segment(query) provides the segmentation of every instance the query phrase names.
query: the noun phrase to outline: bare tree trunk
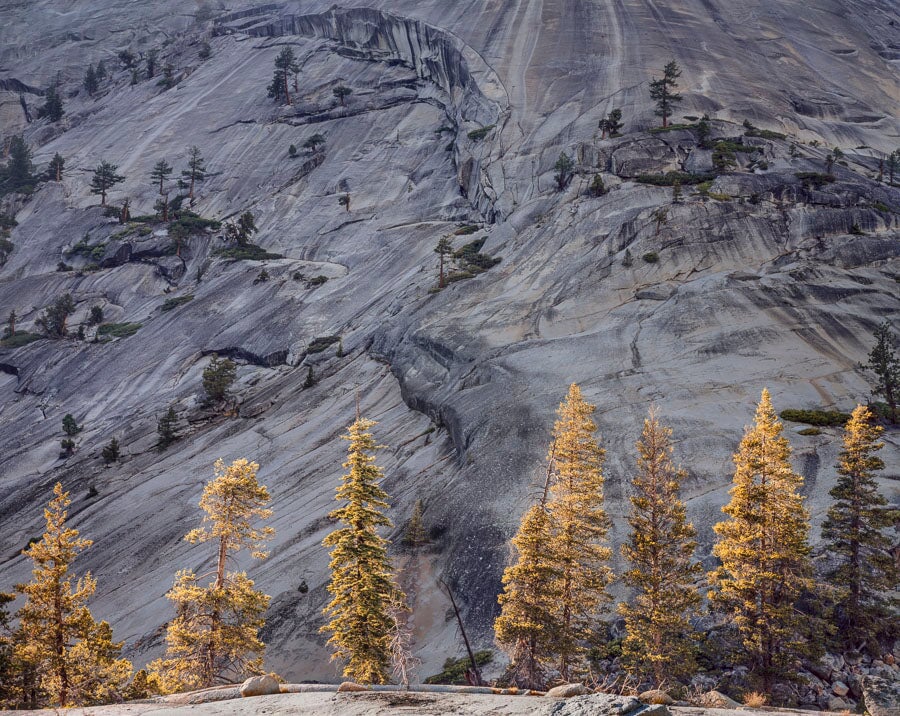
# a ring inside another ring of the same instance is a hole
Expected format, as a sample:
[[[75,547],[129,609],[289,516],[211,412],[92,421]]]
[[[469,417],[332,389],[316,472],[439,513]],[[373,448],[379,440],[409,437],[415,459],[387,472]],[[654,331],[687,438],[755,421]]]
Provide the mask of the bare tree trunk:
[[[473,652],[464,627],[459,610],[452,592],[449,586],[442,579],[440,583],[445,590],[450,600],[457,620],[461,635],[469,657],[471,666],[471,671],[475,680],[474,686],[480,686],[484,684]]]

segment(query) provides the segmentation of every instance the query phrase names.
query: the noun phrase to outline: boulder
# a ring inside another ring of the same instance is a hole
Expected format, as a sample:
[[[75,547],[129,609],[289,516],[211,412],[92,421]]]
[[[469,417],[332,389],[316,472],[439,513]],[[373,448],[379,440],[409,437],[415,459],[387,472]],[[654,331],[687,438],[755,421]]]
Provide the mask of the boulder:
[[[366,686],[353,682],[345,681],[340,684],[337,690],[338,693],[346,693],[361,692],[369,690]]]
[[[841,698],[836,696],[829,699],[827,707],[829,711],[843,711],[849,709],[850,706],[848,702]]]
[[[570,683],[557,686],[550,689],[546,692],[546,696],[553,698],[568,698],[590,694],[592,691],[580,683]]]
[[[705,708],[711,708],[730,709],[739,708],[741,704],[722,693],[716,690],[712,690],[701,695],[697,700],[697,704]]]
[[[671,705],[674,703],[674,699],[664,691],[660,689],[655,689],[642,692],[637,698],[644,703],[656,705]]]
[[[632,697],[601,693],[578,696],[559,702],[551,707],[546,716],[625,716],[640,711],[640,716],[668,716],[668,709],[663,705],[646,707],[639,701]]]
[[[889,680],[877,677],[868,676],[863,679],[862,691],[866,709],[871,716],[900,716],[900,680]]]
[[[832,683],[831,689],[832,693],[837,696],[841,697],[845,696],[849,693],[849,689],[848,685],[843,682],[839,680]]]
[[[247,678],[240,687],[240,695],[243,697],[249,697],[276,694],[280,693],[280,687],[279,683],[274,676],[269,674]]]

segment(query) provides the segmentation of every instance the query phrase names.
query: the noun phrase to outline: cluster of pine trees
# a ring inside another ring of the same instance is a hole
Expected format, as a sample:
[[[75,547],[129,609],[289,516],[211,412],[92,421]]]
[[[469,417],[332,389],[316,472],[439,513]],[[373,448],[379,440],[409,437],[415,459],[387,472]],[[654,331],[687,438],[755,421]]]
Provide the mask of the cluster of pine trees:
[[[23,552],[33,563],[33,580],[15,588],[24,601],[13,629],[7,608],[17,595],[0,593],[0,706],[26,707],[89,705],[235,682],[263,670],[264,645],[260,637],[269,600],[245,573],[227,568],[241,550],[260,560],[275,530],[254,524],[271,516],[269,491],[257,481],[258,464],[240,458],[228,465],[219,459],[199,503],[204,513],[202,524],[184,537],[193,544],[213,543],[214,559],[209,573],[181,570],[167,595],[176,614],[166,627],[166,654],[135,674],[107,623],[95,620],[86,604],[97,588],[89,572],[76,579],[70,565],[91,543],[66,523],[70,497],[58,483],[45,514],[46,533]],[[790,466],[791,449],[765,390],[735,457],[735,474],[725,520],[716,524],[718,568],[707,574],[709,610],[720,617],[734,654],[721,656],[729,663],[743,662],[763,690],[792,675],[802,659],[816,657],[830,640],[875,650],[894,614],[887,594],[897,586],[898,574],[884,530],[899,517],[876,488],[881,431],[867,407],[857,406],[846,426],[833,502],[822,530],[833,559],[817,583],[810,557],[809,517],[800,494],[802,479]],[[608,640],[612,551],[606,542],[611,523],[604,509],[604,451],[595,437],[594,409],[574,383],[558,410],[541,497],[525,514],[512,542],[517,559],[505,572],[495,637],[511,658],[505,680],[525,688],[544,688],[550,680],[586,679],[591,651]],[[627,628],[621,651],[626,668],[641,684],[672,684],[695,673],[702,634],[694,629],[703,598],[704,573],[695,558],[696,536],[679,493],[685,474],[673,464],[672,432],[651,409],[637,445],[638,458],[631,482],[630,535],[621,550],[630,567],[620,576],[633,593],[631,601],[617,605]],[[387,683],[393,674],[408,680],[409,647],[406,598],[399,587],[381,530],[391,528],[382,471],[375,462],[374,422],[358,416],[343,437],[349,441],[347,470],[335,494],[340,506],[328,516],[339,524],[322,542],[332,550],[324,632],[345,677],[364,683]],[[419,503],[408,533],[410,543],[425,540]]]
[[[631,481],[630,534],[621,551],[629,567],[621,577],[634,596],[617,607],[624,620],[623,665],[638,683],[656,686],[676,683],[694,674],[703,636],[695,627],[706,588],[710,612],[722,626],[726,653],[718,654],[723,663],[745,664],[751,679],[767,693],[776,682],[790,679],[804,659],[817,658],[826,646],[868,649],[879,655],[878,639],[889,637],[893,606],[887,594],[898,585],[898,568],[889,552],[891,542],[883,530],[900,517],[878,492],[874,474],[885,466],[877,456],[881,431],[868,407],[858,405],[846,426],[832,503],[823,530],[830,565],[820,576],[814,573],[809,542],[809,515],[800,492],[804,480],[790,466],[791,449],[766,391],[762,391],[753,426],[747,430],[734,457],[735,469],[730,501],[723,509],[726,518],[713,527],[718,539],[713,550],[721,565],[706,576],[695,558],[696,531],[688,520],[679,489],[686,474],[672,463],[672,433],[651,409],[637,445],[638,459]],[[603,617],[611,602],[607,589],[613,578],[609,565],[611,552],[605,545],[609,522],[602,505],[604,451],[594,439],[593,409],[574,384],[560,409],[548,457],[547,478],[541,499],[527,511],[512,542],[517,560],[505,571],[495,638],[510,656],[509,682],[525,688],[543,688],[551,678],[586,678],[590,654],[606,640]]]

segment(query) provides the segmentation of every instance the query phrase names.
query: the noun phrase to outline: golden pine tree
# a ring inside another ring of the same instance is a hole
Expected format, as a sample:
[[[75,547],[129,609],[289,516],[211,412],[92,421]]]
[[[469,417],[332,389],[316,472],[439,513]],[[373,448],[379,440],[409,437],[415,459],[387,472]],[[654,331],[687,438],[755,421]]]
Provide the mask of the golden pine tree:
[[[546,679],[544,665],[551,657],[550,645],[555,616],[552,603],[547,599],[547,588],[558,576],[556,565],[547,550],[550,534],[550,520],[543,500],[530,508],[523,517],[518,531],[511,541],[517,558],[515,563],[505,569],[502,578],[504,590],[497,598],[502,611],[494,623],[495,639],[510,657],[509,681],[520,688],[540,690],[544,688]]]
[[[618,605],[624,618],[627,633],[623,643],[623,660],[632,670],[658,687],[667,679],[677,679],[693,674],[695,669],[696,640],[690,620],[701,600],[694,582],[702,573],[701,564],[692,561],[696,546],[694,526],[687,521],[685,506],[680,497],[680,486],[685,476],[684,472],[676,469],[672,461],[671,428],[661,424],[653,409],[645,421],[641,438],[637,443],[638,457],[637,473],[632,480],[631,511],[628,521],[631,528],[629,540],[621,548],[631,568],[623,574],[623,581],[638,592],[631,603]]]
[[[803,593],[813,589],[808,541],[809,517],[799,493],[803,478],[793,471],[790,464],[791,449],[773,408],[768,390],[763,390],[752,428],[748,428],[734,457],[735,471],[730,503],[721,509],[729,518],[713,527],[719,539],[713,550],[722,565],[709,575],[714,590],[709,594],[713,604],[732,620],[740,642],[739,654],[766,692],[778,678],[790,679],[798,658],[815,653],[817,645],[807,632],[812,621],[798,610],[797,603]]]
[[[80,537],[78,531],[66,525],[69,496],[58,482],[54,488],[54,497],[45,510],[46,530],[42,538],[23,552],[34,564],[32,581],[16,588],[27,600],[18,613],[19,625],[14,641],[14,656],[23,672],[22,705],[33,708],[49,705],[63,707],[103,703],[113,700],[124,690],[132,671],[130,662],[120,658],[122,642],[112,642],[112,630],[106,622],[95,622],[86,604],[95,591],[96,583],[89,572],[76,581],[69,571],[70,565],[81,552],[93,543]]]
[[[395,583],[387,551],[388,541],[378,534],[378,528],[393,526],[384,513],[388,507],[387,494],[380,485],[384,473],[375,463],[374,452],[378,447],[370,430],[376,423],[358,416],[343,438],[349,441],[348,460],[342,465],[350,471],[342,477],[342,484],[336,489],[336,500],[345,504],[328,514],[330,518],[340,521],[343,525],[325,537],[323,545],[333,548],[330,554],[331,580],[327,588],[333,598],[323,611],[330,620],[320,631],[332,634],[328,642],[334,649],[332,660],[346,660],[343,675],[362,683],[382,684],[389,680],[393,621],[390,607],[405,600]]]
[[[274,529],[267,527],[257,529],[252,526],[253,519],[267,519],[273,512],[265,507],[270,498],[267,488],[257,482],[258,464],[240,458],[227,467],[221,459],[215,463],[215,478],[206,485],[199,504],[205,513],[201,526],[186,535],[185,540],[194,543],[214,542],[217,548],[216,571],[199,577],[189,570],[180,571],[167,597],[175,604],[176,616],[167,627],[167,656],[148,665],[150,681],[157,680],[164,692],[210,687],[217,683],[229,683],[262,671],[264,646],[259,637],[270,598],[254,588],[254,583],[244,572],[226,572],[226,562],[244,548],[256,559],[265,559],[264,543],[274,535]],[[205,576],[215,577],[206,587],[199,582]]]
[[[605,544],[610,522],[603,508],[603,484],[602,465],[606,454],[594,437],[596,426],[591,417],[596,407],[584,401],[578,385],[572,384],[565,400],[559,407],[549,459],[554,463],[554,478],[547,506],[551,528],[546,548],[549,556],[555,561],[558,572],[548,588],[546,598],[554,607],[554,623],[551,629],[551,651],[557,656],[560,674],[565,679],[571,678],[571,666],[585,652],[585,645],[597,637],[595,630],[601,609],[612,600],[606,589],[613,578],[608,563],[612,550]]]
[[[874,454],[884,446],[879,440],[883,428],[874,424],[872,413],[860,404],[853,412],[845,428],[838,466],[839,479],[830,494],[834,500],[823,526],[823,538],[827,541],[829,553],[839,556],[838,563],[828,576],[838,590],[836,609],[838,633],[845,644],[857,645],[861,641],[867,642],[872,650],[877,649],[879,636],[890,637],[886,626],[896,619],[890,594],[897,589],[900,573],[891,552],[892,541],[883,531],[900,519],[900,511],[888,509],[885,497],[879,493],[874,473],[884,468],[884,462]]]

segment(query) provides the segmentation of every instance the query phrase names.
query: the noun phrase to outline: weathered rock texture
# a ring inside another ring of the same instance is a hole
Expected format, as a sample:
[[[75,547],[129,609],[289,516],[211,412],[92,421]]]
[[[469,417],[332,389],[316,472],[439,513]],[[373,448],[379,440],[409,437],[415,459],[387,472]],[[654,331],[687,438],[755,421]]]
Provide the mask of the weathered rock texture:
[[[772,389],[778,407],[851,407],[871,391],[861,371],[874,325],[898,311],[900,192],[873,181],[878,155],[899,145],[897,65],[900,29],[892,3],[696,0],[626,3],[425,1],[243,5],[98,0],[85,9],[47,0],[6,5],[0,36],[0,134],[23,131],[42,166],[58,151],[67,159],[66,176],[15,206],[14,252],[0,272],[0,309],[15,309],[28,331],[44,306],[66,290],[78,301],[73,330],[99,304],[108,322],[140,322],[136,335],[105,343],[45,340],[0,352],[0,588],[28,578],[28,566],[18,552],[41,530],[40,511],[57,479],[73,492],[72,522],[96,543],[81,562],[100,582],[94,612],[111,622],[138,664],[158,655],[170,610],[164,596],[178,568],[206,569],[211,554],[180,539],[199,520],[197,501],[215,459],[254,458],[274,497],[276,537],[269,561],[249,567],[258,585],[273,597],[264,637],[270,648],[269,666],[288,678],[338,678],[319,632],[328,564],[322,546],[345,445],[337,438],[357,408],[376,420],[398,536],[416,498],[423,499],[432,542],[424,554],[400,556],[416,611],[416,639],[428,675],[458,648],[437,579],[454,585],[475,641],[487,647],[508,539],[533,495],[556,406],[573,380],[598,407],[597,420],[609,454],[607,494],[616,543],[623,538],[624,490],[641,419],[654,401],[675,430],[678,458],[691,473],[685,489],[706,556],[730,477],[730,458],[763,385]],[[211,174],[198,188],[197,213],[222,220],[250,209],[258,219],[258,244],[285,257],[262,264],[214,259],[221,235],[201,232],[173,257],[164,227],[127,230],[104,216],[88,189],[91,168],[106,158],[128,178],[110,194],[113,204],[129,197],[134,214],[150,213],[156,197],[148,172],[161,156],[182,169],[188,145],[201,147]],[[713,159],[690,131],[645,134],[654,121],[645,83],[673,56],[683,68],[684,116],[712,115],[715,138],[742,138],[741,120],[792,135],[786,141],[745,138],[760,151],[740,154],[703,196],[685,185],[683,204],[671,204],[671,189],[635,184],[634,175],[680,169],[708,171]],[[827,429],[817,436],[790,435],[817,525],[833,481],[839,431]],[[478,238],[501,264],[437,293],[436,241],[463,225],[478,231],[453,236],[455,248]],[[199,405],[200,373],[212,351],[238,359],[239,416],[228,417]],[[265,96],[275,55],[289,43],[303,64],[293,106],[277,107]],[[122,48],[144,53],[153,46],[173,69],[174,88],[143,78],[134,87],[114,56]],[[32,120],[41,92],[59,74],[68,113],[59,126]],[[154,450],[156,419],[174,404],[184,437],[162,454]],[[823,170],[827,148],[837,144],[846,154],[833,183],[816,188],[794,173]],[[73,458],[59,459],[60,420],[69,411],[86,425]],[[94,98],[78,90],[86,64],[103,59],[114,73]],[[562,150],[577,158],[577,175],[565,192],[555,192],[552,166]],[[625,136],[601,142],[596,122],[615,106],[624,110]],[[896,501],[898,438],[887,434],[885,490]],[[99,449],[115,435],[123,447],[122,461],[104,469]],[[287,155],[316,132],[327,137],[323,154]],[[596,199],[584,192],[598,171],[612,191]],[[342,108],[331,92],[340,83],[355,90]],[[89,233],[90,256],[69,253]],[[318,384],[302,390],[310,364]],[[164,300],[194,298],[164,312]],[[334,335],[343,343],[309,352]],[[211,58],[200,59],[203,38],[211,44]],[[60,260],[81,270],[56,272]]]

